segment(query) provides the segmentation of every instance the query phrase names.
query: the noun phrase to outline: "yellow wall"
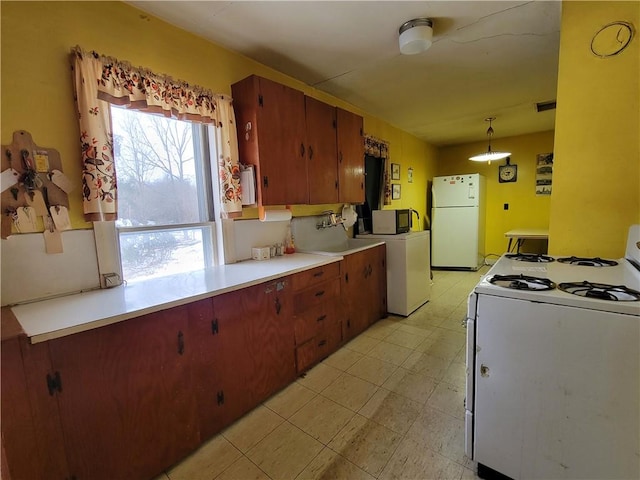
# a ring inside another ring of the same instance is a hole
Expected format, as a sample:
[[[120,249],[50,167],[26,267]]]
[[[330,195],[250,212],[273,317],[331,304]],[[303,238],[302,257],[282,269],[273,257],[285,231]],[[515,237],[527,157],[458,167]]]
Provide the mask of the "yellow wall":
[[[413,207],[424,213],[426,202],[419,203],[418,190],[435,171],[435,155],[433,150],[423,142],[371,116],[340,100],[327,95],[238,54],[229,51],[159,20],[121,2],[14,2],[2,1],[1,6],[1,59],[2,63],[1,142],[10,144],[14,130],[28,130],[38,145],[60,151],[65,174],[77,182],[78,188],[70,194],[70,214],[73,228],[88,228],[82,217],[80,186],[81,170],[77,121],[73,102],[71,77],[68,58],[70,48],[75,45],[123,60],[208,88],[217,93],[231,94],[231,84],[251,74],[257,74],[288,85],[326,102],[363,115],[365,132],[389,141],[393,161],[422,170],[412,189],[407,188],[407,195],[401,202],[411,201]],[[341,205],[294,206],[294,216],[315,214]],[[256,217],[256,209],[246,209],[245,217]]]
[[[619,258],[623,256],[628,226],[640,222],[640,82],[640,55],[638,29],[640,25],[640,2],[584,2],[564,1],[562,11],[555,144],[554,187],[551,202],[549,253]],[[590,51],[591,37],[604,25],[619,20],[630,22],[635,26],[636,34],[628,48],[618,55],[604,59],[594,56]]]
[[[553,132],[543,132],[534,134],[496,139],[492,140],[492,149],[511,152],[511,164],[518,165],[517,181],[510,183],[498,183],[498,167],[505,164],[504,160],[493,162],[489,165],[483,162],[475,162],[468,160],[471,155],[486,151],[487,141],[440,148],[438,155],[438,166],[437,175],[479,173],[486,178],[487,193],[486,204],[485,255],[500,255],[506,252],[508,242],[503,233],[518,228],[548,228],[549,223],[550,201],[549,196],[537,196],[535,192],[536,154],[553,152]],[[547,246],[528,242],[526,252],[533,252]],[[509,210],[504,210],[504,203],[509,203]]]

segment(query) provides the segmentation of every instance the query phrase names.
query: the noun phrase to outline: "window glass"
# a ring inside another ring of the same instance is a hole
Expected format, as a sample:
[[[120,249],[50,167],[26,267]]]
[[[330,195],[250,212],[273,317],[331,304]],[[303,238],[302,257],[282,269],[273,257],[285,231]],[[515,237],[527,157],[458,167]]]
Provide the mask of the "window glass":
[[[212,207],[208,200],[211,196],[211,180],[205,147],[206,130],[202,125],[115,107],[111,107],[118,189],[118,230],[124,280],[128,282],[176,273],[201,269],[213,265]]]

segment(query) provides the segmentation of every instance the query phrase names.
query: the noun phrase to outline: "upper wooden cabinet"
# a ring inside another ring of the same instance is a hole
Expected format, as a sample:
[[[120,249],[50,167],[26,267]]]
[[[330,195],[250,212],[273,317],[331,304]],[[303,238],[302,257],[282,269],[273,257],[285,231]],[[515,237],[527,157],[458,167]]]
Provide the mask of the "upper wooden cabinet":
[[[364,152],[363,117],[337,107],[337,138],[339,183],[339,202],[361,204],[365,202],[364,179]]]
[[[306,96],[302,92],[258,76],[252,75],[232,85],[232,90],[238,138],[240,162],[255,165],[259,205],[270,205],[346,203],[364,203],[364,158],[363,117]]]
[[[258,204],[265,205],[308,204],[305,115],[305,98],[302,92],[258,76],[253,75],[232,85],[232,93],[237,126],[239,154],[241,163],[255,165],[258,197]]]
[[[309,204],[316,204],[335,203],[339,202],[338,187],[338,170],[337,155],[336,108],[323,102],[307,96],[305,97],[308,155],[308,174]]]

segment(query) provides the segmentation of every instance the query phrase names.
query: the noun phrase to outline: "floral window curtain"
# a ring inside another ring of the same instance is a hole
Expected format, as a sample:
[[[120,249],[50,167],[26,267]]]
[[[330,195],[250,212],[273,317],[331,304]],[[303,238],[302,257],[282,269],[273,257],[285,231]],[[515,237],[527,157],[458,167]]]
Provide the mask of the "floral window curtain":
[[[374,156],[383,160],[383,176],[384,174],[383,183],[384,187],[381,193],[381,204],[388,205],[392,204],[391,193],[390,174],[389,170],[390,166],[389,157],[389,143],[383,140],[365,134],[365,153],[369,155]]]
[[[175,80],[167,76],[155,74],[145,69],[133,67],[129,64],[75,47],[72,51],[72,65],[80,128],[80,140],[82,148],[84,217],[88,221],[116,220],[117,216],[117,190],[116,173],[113,158],[113,144],[109,103],[178,119],[212,124],[217,127],[221,159],[232,173],[239,170],[235,121],[231,100],[199,87]],[[220,176],[222,216],[230,217],[242,214],[239,172],[224,182]]]

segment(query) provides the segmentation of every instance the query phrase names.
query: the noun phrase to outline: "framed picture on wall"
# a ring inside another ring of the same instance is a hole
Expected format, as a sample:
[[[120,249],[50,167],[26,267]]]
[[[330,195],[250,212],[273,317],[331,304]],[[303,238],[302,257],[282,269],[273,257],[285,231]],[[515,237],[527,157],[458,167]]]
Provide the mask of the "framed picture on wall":
[[[392,184],[392,200],[397,200],[401,198],[401,185],[399,184]]]
[[[400,180],[400,165],[398,164],[391,163],[391,179],[394,180]]]
[[[413,183],[413,168],[409,167],[407,173],[407,179],[408,183]]]

